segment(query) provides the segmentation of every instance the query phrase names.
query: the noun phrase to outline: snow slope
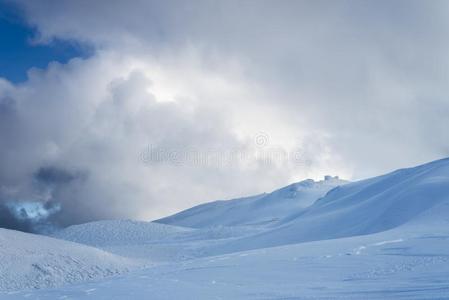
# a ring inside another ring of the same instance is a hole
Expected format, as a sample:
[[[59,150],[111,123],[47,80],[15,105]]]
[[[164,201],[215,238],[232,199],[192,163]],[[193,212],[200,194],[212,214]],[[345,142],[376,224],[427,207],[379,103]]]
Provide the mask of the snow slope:
[[[256,235],[231,242],[218,251],[236,251],[327,239],[330,239],[375,233],[398,227],[404,224],[413,224],[418,227],[424,227],[431,222],[439,222],[446,227],[449,214],[449,159],[443,159],[413,168],[403,169],[381,176],[340,186],[330,191],[327,195],[299,213],[288,216],[280,222],[279,226]]]
[[[222,226],[200,229],[181,227],[151,222],[124,220],[105,220],[70,226],[51,235],[56,238],[96,247],[106,251],[126,257],[133,258],[145,259],[148,264],[153,264],[170,261],[177,261],[200,256],[202,255],[202,249],[205,244],[210,244],[215,242],[253,234],[261,231],[256,228],[238,227],[228,227]]]
[[[71,226],[53,234],[53,237],[78,243],[93,246],[112,253],[125,257],[136,259],[143,259],[147,265],[170,261],[176,261],[196,256],[195,250],[189,251],[189,246],[186,240],[199,239],[205,239],[204,234],[200,235],[190,228],[186,228],[151,222],[124,220],[104,220]]]
[[[327,193],[330,189],[348,182],[337,178],[327,176],[323,181],[315,181],[310,179],[289,185],[268,194],[263,194],[250,197],[217,201],[199,205],[176,214],[156,221],[155,222],[180,226],[199,228],[218,226],[257,225],[269,224],[279,220],[292,213],[301,211],[310,205],[316,200]]]
[[[30,234],[6,229],[0,229],[0,291],[17,290],[21,289],[38,288],[58,286],[64,284],[102,278],[126,272],[130,269],[136,267],[135,263],[129,260],[100,250],[95,248],[39,235]]]

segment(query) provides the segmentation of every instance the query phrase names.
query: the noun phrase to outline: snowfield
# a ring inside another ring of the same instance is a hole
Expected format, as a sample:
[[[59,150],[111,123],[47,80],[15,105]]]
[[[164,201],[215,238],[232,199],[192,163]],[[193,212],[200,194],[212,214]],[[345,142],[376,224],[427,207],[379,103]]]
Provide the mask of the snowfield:
[[[413,168],[399,170],[382,176],[350,183],[334,178],[316,182],[308,179],[270,193],[239,199],[207,203],[154,222],[116,221],[101,221],[69,227],[48,237],[0,229],[0,298],[5,299],[449,299],[449,158]]]

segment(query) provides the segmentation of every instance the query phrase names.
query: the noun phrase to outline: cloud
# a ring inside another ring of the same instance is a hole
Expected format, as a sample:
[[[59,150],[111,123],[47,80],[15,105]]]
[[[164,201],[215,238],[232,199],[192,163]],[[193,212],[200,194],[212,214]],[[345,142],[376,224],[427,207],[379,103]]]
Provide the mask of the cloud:
[[[244,72],[247,85],[258,85],[266,96],[258,99],[260,105],[275,106],[298,130],[317,133],[328,136],[330,145],[354,170],[355,177],[360,178],[403,165],[413,164],[447,155],[447,139],[443,137],[447,122],[440,112],[447,112],[448,106],[446,99],[447,89],[448,49],[447,37],[449,33],[446,1],[376,1],[371,2],[349,1],[225,1],[216,2],[198,1],[191,3],[183,1],[136,1],[131,4],[120,1],[77,2],[59,1],[48,10],[49,2],[45,1],[22,2],[30,23],[39,27],[43,43],[55,37],[86,41],[100,48],[117,49],[127,53],[150,52],[162,59],[180,56],[192,47],[201,53],[201,63],[207,68],[214,68],[219,60],[234,60]],[[428,132],[443,138],[430,139]]]
[[[38,29],[36,43],[50,43],[55,38],[91,44],[96,51],[90,58],[73,60],[66,64],[51,63],[45,70],[32,69],[26,82],[16,85],[0,80],[0,134],[7,142],[0,145],[0,197],[2,203],[27,200],[60,205],[60,209],[49,217],[53,223],[61,226],[105,218],[156,218],[204,201],[266,191],[294,180],[331,174],[347,177],[360,178],[448,155],[449,138],[446,133],[449,110],[447,76],[449,57],[447,5],[445,1],[337,1],[194,1],[136,1],[132,3],[120,1],[18,1],[27,22]],[[263,137],[263,148],[258,144]]]
[[[12,202],[0,202],[0,227],[3,228],[11,229],[29,232],[44,233],[50,233],[57,229],[51,219],[54,214],[58,212],[60,208],[57,203],[49,202],[37,202],[39,201],[27,202],[21,201],[19,202],[16,201]]]
[[[251,90],[239,80],[238,71],[230,70],[227,63],[220,66],[227,71],[205,70],[192,58],[170,63],[157,61],[149,57],[102,51],[88,59],[75,59],[67,64],[52,63],[46,70],[30,70],[28,82],[16,86],[4,81],[2,109],[4,123],[1,130],[10,137],[9,143],[0,146],[1,182],[0,198],[5,205],[5,213],[11,221],[5,226],[34,231],[43,229],[43,223],[57,227],[108,218],[131,218],[154,219],[207,200],[265,191],[292,180],[293,174],[309,175],[318,169],[318,160],[301,152],[299,158],[293,156],[296,144],[282,145],[282,139],[276,140],[275,131],[284,134],[287,126],[278,124],[280,115],[267,113],[268,107],[259,106],[257,99],[245,97],[253,92],[257,95],[258,89]],[[52,213],[26,214],[13,213],[22,210],[25,202],[29,208],[41,204],[39,211],[45,212],[48,204]],[[266,145],[258,145],[253,139],[267,128]],[[145,156],[147,148],[157,149],[163,157]],[[246,118],[247,114],[266,117]],[[239,101],[240,105],[236,107],[233,101]],[[319,148],[313,155],[319,155]]]

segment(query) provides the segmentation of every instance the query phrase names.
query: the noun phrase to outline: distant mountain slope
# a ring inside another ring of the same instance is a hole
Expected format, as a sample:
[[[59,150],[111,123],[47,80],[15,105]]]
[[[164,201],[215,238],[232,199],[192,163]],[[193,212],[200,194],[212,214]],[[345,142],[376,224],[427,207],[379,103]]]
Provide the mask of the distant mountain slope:
[[[302,242],[369,234],[392,229],[405,224],[413,225],[417,228],[425,228],[429,223],[441,222],[440,226],[449,226],[449,159],[443,159],[413,168],[403,169],[381,176],[337,187],[303,211],[289,216],[280,222],[280,226],[256,235],[231,242],[224,247],[229,251],[259,248]]]
[[[130,268],[135,267],[134,263],[129,260],[92,247],[48,237],[4,229],[0,229],[0,291],[6,291],[59,286],[59,285],[101,278],[125,272]]]
[[[330,190],[347,182],[336,177],[327,176],[323,181],[315,181],[310,179],[289,185],[273,192],[268,194],[263,194],[250,197],[227,200],[216,201],[196,206],[171,216],[157,220],[154,222],[196,228],[201,228],[217,226],[257,225],[278,221],[292,213],[299,212],[310,205],[319,198],[323,196]]]

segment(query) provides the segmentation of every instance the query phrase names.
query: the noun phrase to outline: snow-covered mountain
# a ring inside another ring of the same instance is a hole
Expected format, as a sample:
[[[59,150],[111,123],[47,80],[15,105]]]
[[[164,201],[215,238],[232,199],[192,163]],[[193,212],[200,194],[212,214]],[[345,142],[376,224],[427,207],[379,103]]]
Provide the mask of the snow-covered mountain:
[[[326,176],[324,180],[316,181],[310,179],[295,183],[269,193],[249,197],[211,202],[196,206],[171,216],[154,221],[159,223],[196,228],[201,228],[217,226],[256,225],[270,224],[280,220],[293,213],[299,213],[330,190],[340,185],[346,184],[348,182],[337,177]]]
[[[92,298],[99,299],[147,299],[149,294],[154,299],[295,299],[303,297],[309,299],[446,299],[449,291],[449,158],[412,168],[398,170],[382,176],[351,183],[330,177],[318,182],[308,180],[293,184],[270,193],[251,197],[207,203],[154,222],[120,221],[102,221],[72,226],[54,234],[53,238],[0,229],[0,290],[6,291],[53,286],[60,286],[55,289],[28,290],[0,293],[0,299],[21,299]],[[105,277],[115,273],[126,274],[119,276]],[[87,280],[77,285],[66,284]],[[141,270],[132,270],[140,265]]]
[[[375,233],[391,229],[407,224],[424,227],[431,222],[441,222],[442,226],[446,226],[448,222],[449,210],[449,158],[412,168],[398,170],[385,175],[340,186],[332,190],[303,211],[285,217],[276,228],[270,229],[254,236],[248,237],[236,242],[234,246],[228,245],[233,251],[237,250],[250,249],[295,243],[353,236]]]

